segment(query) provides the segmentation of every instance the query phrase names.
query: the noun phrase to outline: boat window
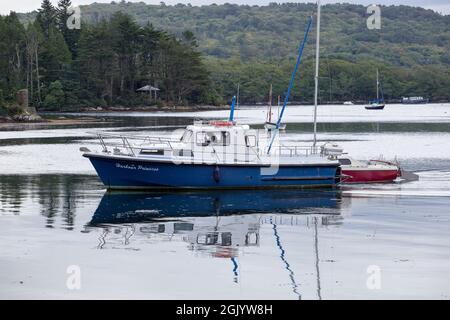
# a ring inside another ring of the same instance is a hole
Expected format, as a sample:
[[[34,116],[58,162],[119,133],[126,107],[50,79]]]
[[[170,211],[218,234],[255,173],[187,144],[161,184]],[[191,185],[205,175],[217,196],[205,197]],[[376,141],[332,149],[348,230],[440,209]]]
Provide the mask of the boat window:
[[[231,246],[232,244],[232,233],[230,232],[225,232],[221,234],[221,245],[224,246]]]
[[[204,234],[199,234],[197,237],[197,242],[198,244],[209,245],[213,245],[217,244],[218,240],[218,233],[208,233]]]
[[[194,227],[194,224],[185,222],[181,222],[177,223],[174,223],[173,228],[174,226],[174,232],[185,231],[193,231]]]
[[[339,163],[342,165],[351,165],[351,160],[349,159],[338,159]]]
[[[139,231],[143,233],[164,233],[165,231],[165,225],[163,224],[159,224],[157,225],[153,225],[143,226],[139,228]]]
[[[180,149],[178,150],[174,150],[173,154],[176,156],[187,157],[192,157],[194,156],[192,150],[186,149]]]
[[[164,155],[164,150],[162,149],[141,149],[140,154],[149,155]]]
[[[221,145],[226,146],[230,145],[230,133],[226,131],[222,131],[221,134],[222,138],[221,141]]]
[[[254,232],[248,232],[245,237],[245,244],[249,246],[252,245],[257,245],[259,242],[259,237],[258,233]]]
[[[207,132],[198,132],[196,136],[196,144],[202,146],[208,146],[210,142],[206,133]]]
[[[210,145],[221,146],[226,146],[230,144],[230,133],[226,131],[221,131],[223,132],[198,132],[196,137],[196,141],[197,145],[206,146]]]
[[[184,142],[189,142],[191,139],[193,132],[190,130],[185,130],[181,138],[181,141]]]
[[[252,135],[247,135],[249,136],[245,136],[245,140],[247,148],[248,147],[255,147],[256,145],[256,136]]]

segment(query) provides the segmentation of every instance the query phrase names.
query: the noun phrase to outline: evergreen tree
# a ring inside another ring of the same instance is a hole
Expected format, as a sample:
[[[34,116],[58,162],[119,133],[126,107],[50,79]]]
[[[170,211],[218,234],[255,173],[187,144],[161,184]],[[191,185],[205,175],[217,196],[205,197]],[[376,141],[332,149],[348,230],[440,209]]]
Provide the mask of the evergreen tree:
[[[158,62],[158,58],[160,57],[161,53],[159,49],[161,39],[168,36],[163,32],[155,29],[152,25],[148,23],[141,31],[141,43],[140,52],[141,50],[140,58],[138,61],[138,70],[140,71],[139,78],[143,85],[150,84],[154,86],[158,86],[161,80],[159,76],[161,66]]]
[[[66,39],[68,30],[69,30],[67,26],[67,22],[70,16],[69,9],[71,6],[71,0],[58,0],[58,5],[56,10],[57,14],[57,20],[59,29],[62,33]]]
[[[28,24],[26,31],[26,47],[25,51],[26,53],[27,69],[26,67],[27,75],[27,87],[29,91],[29,101],[36,106],[40,104],[42,100],[41,87],[41,76],[39,64],[40,60],[40,53],[42,50],[42,45],[44,41],[44,36],[40,27],[40,24],[36,22]],[[35,96],[35,90],[37,94]]]
[[[42,67],[43,72],[42,72],[46,82],[51,82],[57,80],[62,77],[64,73],[69,69],[71,62],[71,54],[66,43],[62,34],[55,26],[51,26],[49,30],[47,38],[44,42],[42,47],[41,60],[40,66]]]
[[[15,94],[17,90],[26,86],[24,78],[26,65],[24,52],[25,44],[25,29],[14,12],[11,12],[9,15],[4,17],[0,16],[0,87],[6,100],[11,100],[15,99]]]
[[[47,36],[49,35],[49,31],[52,25],[55,25],[56,21],[56,10],[54,6],[52,4],[50,0],[43,0],[41,6],[41,7],[38,11],[37,20],[38,20],[45,35]]]
[[[196,38],[193,32],[189,30],[187,30],[182,33],[183,38],[182,39],[184,44],[190,45],[190,46],[194,47],[198,47],[198,43]]]
[[[75,64],[82,86],[88,90],[89,94],[93,93],[96,98],[102,101],[108,101],[111,105],[115,96],[113,87],[117,86],[115,80],[118,76],[118,64],[117,55],[112,51],[113,42],[108,24],[106,22],[102,22],[95,26],[85,26],[82,30],[79,42],[79,53]]]
[[[56,80],[58,81],[51,82],[46,95],[44,102],[44,106],[49,110],[62,111],[62,109],[64,105],[64,94],[63,87],[60,81]]]
[[[0,116],[2,116],[2,112],[5,107],[5,104],[3,96],[3,92],[0,88]]]
[[[114,52],[118,55],[119,69],[119,95],[124,95],[129,94],[134,91],[137,69],[136,64],[140,43],[140,29],[136,22],[128,15],[118,12],[112,16],[110,23]]]
[[[68,29],[67,23],[72,13],[70,10],[72,4],[70,0],[61,0],[58,2],[58,6],[56,10],[57,14],[57,20],[58,28],[63,35],[67,45],[72,55],[73,60],[76,57],[77,41],[80,31],[76,29]]]

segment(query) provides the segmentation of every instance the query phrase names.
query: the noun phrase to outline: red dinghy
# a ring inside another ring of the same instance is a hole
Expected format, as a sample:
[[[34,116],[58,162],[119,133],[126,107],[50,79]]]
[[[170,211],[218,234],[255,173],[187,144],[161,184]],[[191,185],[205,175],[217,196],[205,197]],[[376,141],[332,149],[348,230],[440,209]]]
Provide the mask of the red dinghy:
[[[346,184],[357,183],[379,183],[392,182],[401,176],[401,171],[398,165],[393,163],[379,160],[373,160],[367,161],[355,160],[349,157],[341,156],[337,158],[341,164],[342,176],[342,183]]]
[[[400,167],[395,163],[379,160],[372,160],[368,161],[360,160],[356,160],[349,157],[343,152],[343,148],[334,143],[327,143],[321,147],[321,152],[326,155],[338,160],[340,164],[342,176],[341,182],[342,184],[361,183],[379,183],[392,182],[401,176],[402,174]]]

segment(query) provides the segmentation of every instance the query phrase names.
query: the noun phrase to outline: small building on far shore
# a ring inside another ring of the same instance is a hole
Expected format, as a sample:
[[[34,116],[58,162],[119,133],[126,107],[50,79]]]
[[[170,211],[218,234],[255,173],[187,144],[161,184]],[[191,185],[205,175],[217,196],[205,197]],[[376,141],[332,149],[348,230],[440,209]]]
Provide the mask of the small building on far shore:
[[[148,92],[151,98],[153,99],[153,96],[156,101],[157,97],[157,93],[161,90],[158,88],[150,85],[146,85],[142,87],[137,89],[136,92]],[[154,92],[154,97],[153,95]]]

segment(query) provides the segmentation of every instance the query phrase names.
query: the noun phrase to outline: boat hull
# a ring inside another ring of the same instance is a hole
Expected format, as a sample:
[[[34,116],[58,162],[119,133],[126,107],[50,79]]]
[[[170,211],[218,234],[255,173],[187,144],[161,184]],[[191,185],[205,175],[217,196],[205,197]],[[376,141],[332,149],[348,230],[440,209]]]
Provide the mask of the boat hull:
[[[292,189],[279,192],[272,192],[272,190],[248,190],[244,192],[237,190],[208,190],[183,192],[163,191],[138,192],[116,191],[109,191],[105,193],[97,209],[91,219],[89,225],[149,222],[163,218],[186,217],[202,217],[222,215],[265,213],[293,213],[310,212],[311,208],[336,209],[340,207],[341,201],[340,193],[334,189],[320,190],[296,190]]]
[[[399,175],[399,170],[354,170],[342,169],[342,173],[343,177],[341,182],[345,184],[356,183],[380,183],[391,182],[395,180]]]
[[[384,109],[385,105],[383,104],[381,105],[373,105],[365,106],[365,109],[370,110],[380,110]]]
[[[84,154],[91,162],[104,185],[109,189],[206,189],[215,188],[219,189],[254,188],[274,188],[278,187],[295,188],[326,187],[336,186],[340,181],[340,168],[338,163],[322,164],[280,165],[276,174],[272,175],[262,175],[263,165],[238,165],[228,164],[224,165],[208,164],[177,164],[173,162],[133,158],[124,159],[111,156],[96,154]]]
[[[429,99],[422,99],[408,100],[404,100],[406,99],[402,100],[402,104],[425,104],[429,103]]]

